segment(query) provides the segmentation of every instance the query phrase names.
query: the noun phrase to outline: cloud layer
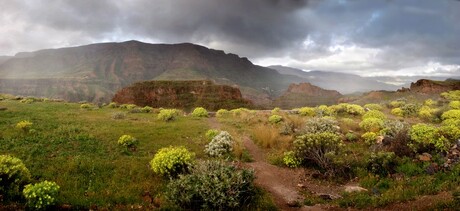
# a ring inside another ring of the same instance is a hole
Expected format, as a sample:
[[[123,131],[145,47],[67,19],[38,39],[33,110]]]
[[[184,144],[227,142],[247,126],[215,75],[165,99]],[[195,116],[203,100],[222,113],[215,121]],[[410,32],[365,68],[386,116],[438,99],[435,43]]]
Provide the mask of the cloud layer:
[[[158,43],[192,42],[242,55],[262,65],[281,64],[309,70],[315,69],[355,73],[362,75],[427,75],[460,76],[460,2],[452,0],[403,0],[399,1],[385,0],[308,0],[173,0],[96,0],[81,0],[77,1],[65,0],[20,0],[16,1],[0,0],[0,55],[13,54],[17,52],[80,45],[98,42],[136,40]]]

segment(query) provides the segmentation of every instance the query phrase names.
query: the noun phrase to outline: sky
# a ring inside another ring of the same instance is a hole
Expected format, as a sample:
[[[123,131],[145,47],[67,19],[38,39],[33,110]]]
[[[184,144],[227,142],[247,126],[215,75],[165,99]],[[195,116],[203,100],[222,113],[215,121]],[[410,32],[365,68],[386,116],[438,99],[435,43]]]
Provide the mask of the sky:
[[[74,46],[103,42],[120,42],[130,40],[137,40],[150,43],[178,43],[189,42],[247,57],[256,64],[264,66],[273,65],[283,65],[306,70],[319,70],[352,73],[364,76],[460,76],[460,1],[456,0],[77,0],[0,0],[0,55],[13,55],[18,52]]]

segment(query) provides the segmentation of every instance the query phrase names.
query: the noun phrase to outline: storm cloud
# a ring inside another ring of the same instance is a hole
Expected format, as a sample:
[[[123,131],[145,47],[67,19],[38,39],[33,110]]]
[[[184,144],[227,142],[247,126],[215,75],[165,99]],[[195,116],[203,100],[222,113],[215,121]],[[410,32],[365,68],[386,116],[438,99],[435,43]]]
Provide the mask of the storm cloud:
[[[66,47],[101,42],[136,40],[155,43],[168,43],[191,42],[234,53],[244,56],[261,65],[271,65],[280,64],[308,70],[323,70],[353,73],[363,75],[425,75],[460,76],[460,23],[460,2],[452,0],[403,0],[399,1],[383,0],[308,0],[153,0],[81,0],[77,1],[65,0],[20,0],[16,1],[0,0],[0,55],[9,55],[22,51],[30,51],[46,48]]]

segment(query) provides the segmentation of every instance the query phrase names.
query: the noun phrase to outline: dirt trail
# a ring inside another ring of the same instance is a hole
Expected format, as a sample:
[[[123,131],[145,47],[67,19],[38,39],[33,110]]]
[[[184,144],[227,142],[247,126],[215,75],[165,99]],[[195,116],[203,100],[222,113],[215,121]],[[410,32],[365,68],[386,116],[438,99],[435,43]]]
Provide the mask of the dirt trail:
[[[242,142],[251,155],[254,161],[246,164],[249,167],[254,169],[256,173],[256,178],[255,183],[266,190],[271,194],[280,210],[324,210],[319,206],[315,206],[309,207],[303,206],[303,197],[299,192],[300,188],[299,185],[305,186],[301,180],[304,174],[302,170],[294,169],[282,168],[268,163],[265,158],[264,153],[258,146],[254,144],[252,140],[245,136]],[[303,207],[292,207],[295,205],[301,206]]]

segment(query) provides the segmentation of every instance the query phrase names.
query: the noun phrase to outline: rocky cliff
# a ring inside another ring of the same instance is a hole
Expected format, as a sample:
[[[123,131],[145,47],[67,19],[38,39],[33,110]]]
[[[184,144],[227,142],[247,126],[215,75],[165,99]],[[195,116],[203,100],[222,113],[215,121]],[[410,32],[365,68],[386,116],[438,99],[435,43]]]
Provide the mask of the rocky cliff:
[[[243,99],[241,92],[238,88],[225,85],[217,85],[208,80],[202,80],[198,81],[151,81],[139,82],[124,88],[118,91],[113,98],[112,101],[122,104],[135,104],[141,106],[146,106],[170,108],[180,108],[189,109],[200,106],[214,111],[223,108],[230,109],[242,107],[252,107],[252,104],[249,100]]]
[[[424,79],[421,79],[414,83],[411,83],[409,90],[404,90],[407,91],[428,94],[433,94],[440,93],[453,90],[459,90],[460,88],[460,80],[454,80],[436,81]]]
[[[274,105],[279,107],[286,108],[291,108],[307,106],[314,106],[324,104],[332,104],[337,103],[338,99],[342,97],[340,93],[334,90],[326,90],[308,83],[301,83],[297,84],[291,84],[287,90],[284,94],[274,101]]]

